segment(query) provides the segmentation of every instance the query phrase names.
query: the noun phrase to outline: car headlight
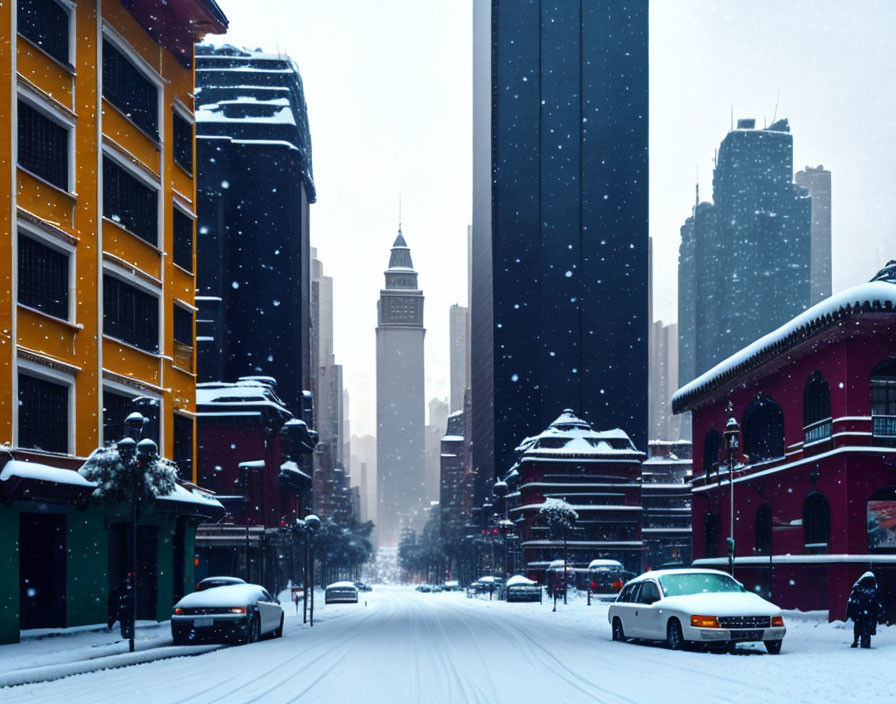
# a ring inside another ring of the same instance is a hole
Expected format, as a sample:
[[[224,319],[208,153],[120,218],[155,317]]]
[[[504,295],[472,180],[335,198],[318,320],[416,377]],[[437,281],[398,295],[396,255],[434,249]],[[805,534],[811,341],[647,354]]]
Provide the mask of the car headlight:
[[[783,616],[773,616],[771,620],[771,627],[783,627],[784,623]]]
[[[244,607],[235,607],[229,609],[229,612],[235,614],[245,614],[246,612],[246,608]]]
[[[718,618],[714,616],[692,615],[690,620],[692,627],[703,628],[721,628]]]

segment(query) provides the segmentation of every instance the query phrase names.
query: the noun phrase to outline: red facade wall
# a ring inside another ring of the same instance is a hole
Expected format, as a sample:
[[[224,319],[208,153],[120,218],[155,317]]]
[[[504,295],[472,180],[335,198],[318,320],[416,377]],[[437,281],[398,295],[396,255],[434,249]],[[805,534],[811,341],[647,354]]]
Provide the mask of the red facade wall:
[[[695,559],[707,556],[703,524],[707,511],[722,516],[717,556],[726,557],[725,539],[729,531],[729,492],[727,456],[722,440],[719,475],[713,474],[707,485],[703,470],[705,436],[713,429],[722,434],[728,417],[727,402],[733,403],[733,415],[743,429],[745,408],[760,392],[774,399],[783,410],[786,454],[784,458],[737,468],[734,483],[736,557],[756,557],[756,512],[766,502],[772,512],[772,553],[777,561],[772,570],[771,597],[784,608],[828,609],[831,618],[842,618],[851,584],[871,563],[862,559],[870,554],[867,529],[867,500],[876,490],[896,485],[896,448],[875,447],[871,431],[870,375],[876,364],[896,355],[896,315],[883,313],[854,318],[816,336],[700,399],[693,409],[694,474],[692,522]],[[803,392],[810,375],[817,369],[829,384],[831,399],[832,437],[804,446]],[[804,501],[813,490],[823,494],[830,504],[831,532],[826,556],[798,557],[806,554],[803,520]],[[750,587],[768,593],[770,568],[764,564],[737,568],[736,576]],[[896,563],[889,567],[879,564],[874,568],[888,590],[896,584]],[[818,560],[823,564],[809,565],[810,560]]]

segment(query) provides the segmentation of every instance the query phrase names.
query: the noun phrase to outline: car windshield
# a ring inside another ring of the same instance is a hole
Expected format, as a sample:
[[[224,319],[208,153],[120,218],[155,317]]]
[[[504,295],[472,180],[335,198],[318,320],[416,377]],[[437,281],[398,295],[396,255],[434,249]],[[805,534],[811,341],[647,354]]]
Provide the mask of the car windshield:
[[[725,574],[701,573],[687,573],[683,574],[673,574],[662,576],[659,580],[666,597],[689,595],[703,593],[738,592],[745,592],[744,586]]]

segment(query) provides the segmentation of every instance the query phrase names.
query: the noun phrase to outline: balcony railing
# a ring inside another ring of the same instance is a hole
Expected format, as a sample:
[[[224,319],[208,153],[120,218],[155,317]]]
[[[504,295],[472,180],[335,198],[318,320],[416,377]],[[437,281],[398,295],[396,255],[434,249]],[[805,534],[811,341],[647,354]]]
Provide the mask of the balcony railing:
[[[872,430],[873,444],[887,446],[891,447],[896,446],[896,415],[872,415]]]
[[[804,444],[808,444],[829,438],[831,437],[832,429],[832,419],[829,417],[804,427]]]

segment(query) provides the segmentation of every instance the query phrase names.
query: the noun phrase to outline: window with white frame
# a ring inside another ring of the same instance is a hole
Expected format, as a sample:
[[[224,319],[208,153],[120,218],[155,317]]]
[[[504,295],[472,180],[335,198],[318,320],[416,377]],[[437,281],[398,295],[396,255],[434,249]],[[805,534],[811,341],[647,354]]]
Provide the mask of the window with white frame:
[[[69,65],[71,58],[71,10],[67,5],[57,0],[18,0],[17,11],[17,31],[52,57],[63,64]]]
[[[158,86],[112,41],[107,37],[103,38],[102,83],[103,97],[113,105],[142,130],[155,140],[159,140],[159,107]]]
[[[159,353],[159,297],[131,284],[107,272],[103,276],[103,333],[151,353]]]
[[[18,447],[49,452],[66,453],[70,451],[70,404],[71,384],[45,376],[20,369],[18,376]]]
[[[106,154],[103,159],[103,216],[119,224],[123,227],[154,246],[158,246],[158,189],[146,183],[134,175],[115,159]]]
[[[48,111],[42,109],[35,103],[20,97],[18,101],[17,138],[18,153],[17,158],[18,165],[55,186],[67,191],[71,190],[70,176],[71,140],[71,127],[52,117]]]
[[[29,236],[27,232],[19,231],[18,236],[18,303],[68,321],[70,310],[70,253],[51,246],[41,239]]]

